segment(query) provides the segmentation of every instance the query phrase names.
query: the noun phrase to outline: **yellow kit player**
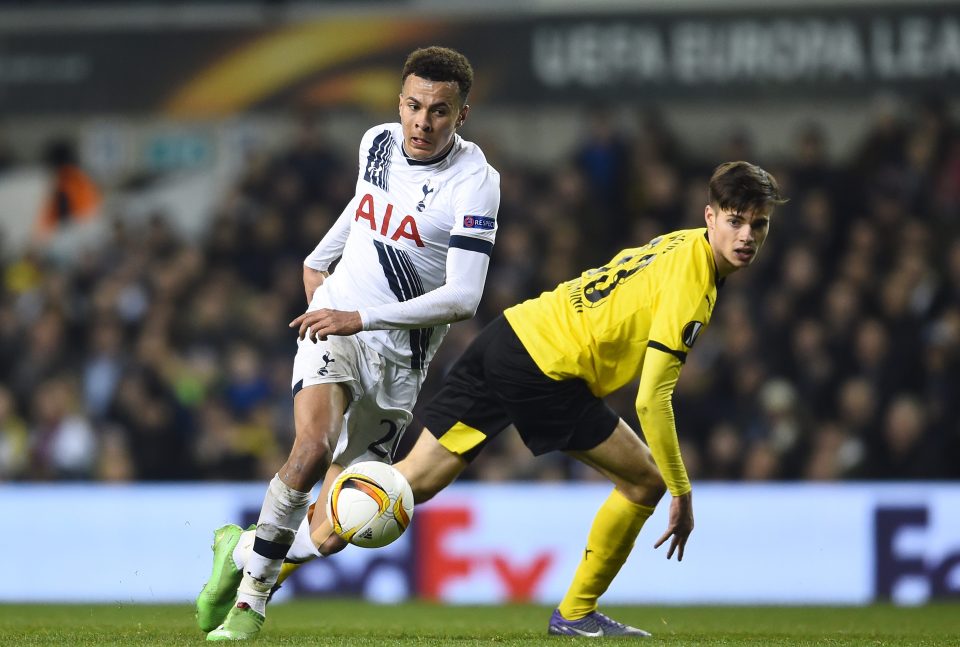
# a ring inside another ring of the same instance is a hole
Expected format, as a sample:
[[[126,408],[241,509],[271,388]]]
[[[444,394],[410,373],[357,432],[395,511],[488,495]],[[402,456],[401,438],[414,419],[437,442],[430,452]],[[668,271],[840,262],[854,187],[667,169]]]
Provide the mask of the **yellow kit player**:
[[[704,228],[678,231],[660,236],[641,247],[622,250],[609,263],[505,311],[504,315],[487,326],[452,368],[442,389],[424,410],[426,428],[408,457],[394,466],[410,481],[417,503],[430,498],[455,479],[491,438],[513,423],[527,447],[536,455],[559,449],[593,467],[613,482],[614,489],[596,516],[572,584],[548,623],[549,634],[593,637],[650,635],[643,631],[615,621],[597,611],[597,603],[629,555],[639,531],[667,489],[672,496],[668,527],[656,543],[656,548],[672,538],[666,557],[682,558],[686,541],[694,526],[691,489],[678,444],[671,399],[685,357],[710,320],[723,278],[753,263],[767,235],[773,208],[785,202],[772,175],[746,161],[721,164],[710,178]],[[636,403],[640,423],[650,448],[601,398],[635,380],[640,380]]]

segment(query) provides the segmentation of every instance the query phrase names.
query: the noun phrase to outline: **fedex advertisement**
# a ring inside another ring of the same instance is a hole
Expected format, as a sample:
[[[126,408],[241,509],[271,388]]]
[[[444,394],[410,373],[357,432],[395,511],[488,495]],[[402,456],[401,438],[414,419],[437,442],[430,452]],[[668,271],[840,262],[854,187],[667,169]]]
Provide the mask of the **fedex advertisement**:
[[[862,604],[884,600],[910,605],[960,596],[960,484],[761,485],[700,483],[694,487],[695,528],[682,563],[666,559],[666,547],[651,547],[667,526],[668,498],[663,501],[640,535],[633,552],[603,599],[612,604]],[[133,603],[187,602],[193,599],[210,573],[212,531],[223,523],[251,523],[257,518],[265,484],[201,484],[167,485],[0,485],[0,507],[9,523],[0,537],[0,553],[13,557],[4,565],[18,585],[0,591],[0,602],[42,601]],[[554,604],[563,596],[578,563],[595,513],[610,492],[602,483],[558,484],[467,484],[456,484],[416,510],[411,527],[397,542],[379,550],[349,547],[337,555],[304,565],[285,583],[275,600],[325,596],[358,596],[382,603],[417,597],[447,603],[479,604],[524,601]]]

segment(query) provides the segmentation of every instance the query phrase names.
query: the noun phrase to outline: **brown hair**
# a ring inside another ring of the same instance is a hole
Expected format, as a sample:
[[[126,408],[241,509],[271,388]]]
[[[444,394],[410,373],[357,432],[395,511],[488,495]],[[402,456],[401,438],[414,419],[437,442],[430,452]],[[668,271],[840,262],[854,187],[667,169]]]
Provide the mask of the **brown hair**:
[[[738,213],[764,213],[788,201],[781,196],[778,184],[773,176],[760,167],[745,161],[727,162],[717,166],[709,182],[708,198],[711,205],[719,206],[723,210]]]
[[[401,82],[405,82],[406,78],[412,74],[424,79],[437,82],[456,82],[458,86],[461,102],[465,104],[473,82],[473,70],[467,58],[462,54],[450,48],[434,46],[414,50],[408,57],[403,67]]]

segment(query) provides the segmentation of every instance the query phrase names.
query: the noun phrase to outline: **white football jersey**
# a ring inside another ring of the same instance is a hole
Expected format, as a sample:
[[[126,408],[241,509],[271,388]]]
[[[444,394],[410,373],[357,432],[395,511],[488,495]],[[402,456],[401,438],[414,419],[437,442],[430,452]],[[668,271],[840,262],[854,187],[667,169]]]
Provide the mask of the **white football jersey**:
[[[498,172],[488,164],[480,148],[457,135],[449,152],[442,158],[425,163],[405,156],[401,124],[388,123],[369,129],[361,140],[356,194],[316,250],[305,261],[306,266],[325,271],[338,256],[341,262],[314,295],[310,310],[325,307],[349,311],[415,298],[444,285],[448,250],[452,246],[490,255],[495,238],[500,194]],[[357,338],[390,360],[417,369],[425,369],[450,325],[416,329],[362,331]]]

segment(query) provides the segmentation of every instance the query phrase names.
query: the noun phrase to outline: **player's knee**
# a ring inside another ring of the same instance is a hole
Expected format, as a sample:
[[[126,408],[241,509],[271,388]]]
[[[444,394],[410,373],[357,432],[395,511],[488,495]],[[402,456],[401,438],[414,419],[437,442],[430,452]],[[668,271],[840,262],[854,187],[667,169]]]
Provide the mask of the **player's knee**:
[[[633,482],[619,485],[618,488],[627,499],[634,503],[647,506],[656,506],[657,502],[663,497],[667,490],[665,482],[659,472],[655,470],[648,470],[643,473]]]
[[[420,504],[431,499],[443,489],[446,484],[437,479],[430,478],[430,476],[421,473],[407,478],[414,496],[414,504]]]
[[[316,548],[322,556],[328,556],[339,552],[347,546],[347,542],[334,532],[329,537]]]
[[[420,487],[413,490],[415,504],[419,505],[420,504],[430,500],[441,490],[437,489],[429,489]]]
[[[649,478],[647,483],[644,485],[648,499],[654,502],[658,502],[667,492],[667,487],[665,482],[659,472],[654,472]]]
[[[307,440],[303,441],[298,440],[294,444],[291,450],[291,457],[295,457],[301,461],[308,464],[322,462],[326,459],[329,459],[331,453],[328,444],[324,441]]]
[[[300,471],[315,474],[320,479],[330,462],[332,453],[328,444],[325,439],[315,439],[311,437],[302,438],[298,437],[295,441],[288,460],[288,465]]]

